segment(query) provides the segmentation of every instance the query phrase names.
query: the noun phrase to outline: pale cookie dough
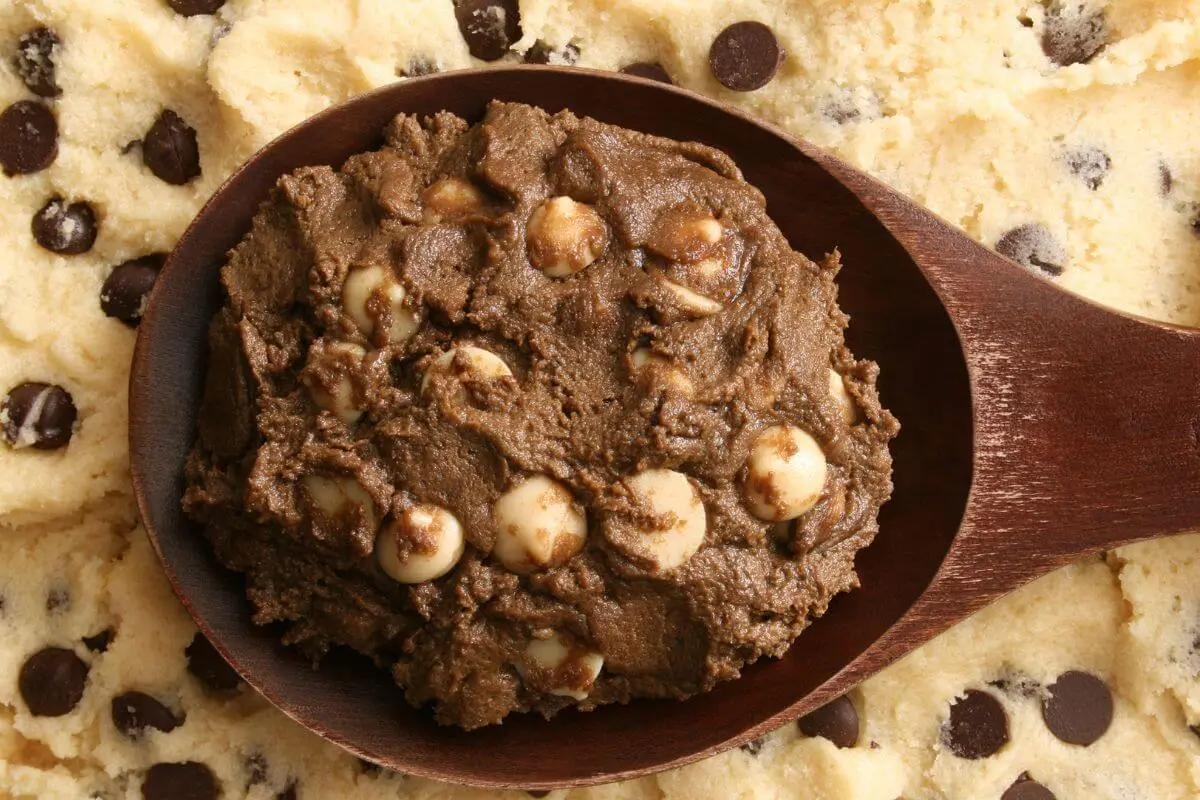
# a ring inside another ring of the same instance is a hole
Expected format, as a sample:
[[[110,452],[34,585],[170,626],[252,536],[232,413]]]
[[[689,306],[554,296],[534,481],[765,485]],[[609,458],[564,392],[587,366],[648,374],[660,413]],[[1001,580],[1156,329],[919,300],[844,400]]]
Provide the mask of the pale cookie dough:
[[[237,163],[285,128],[342,97],[424,70],[473,64],[449,0],[232,0],[214,17],[181,18],[158,0],[16,0],[0,6],[0,106],[35,99],[9,66],[17,38],[37,24],[51,25],[62,37],[56,101],[63,136],[57,161],[42,173],[0,180],[0,383],[42,380],[66,385],[80,409],[80,427],[65,452],[0,452],[0,518],[10,527],[0,530],[0,592],[9,598],[0,625],[0,795],[21,798],[139,798],[146,768],[160,759],[194,759],[211,767],[227,798],[284,796],[294,780],[296,798],[482,798],[496,795],[370,772],[242,692],[213,696],[185,668],[193,628],[171,597],[140,532],[127,533],[129,512],[124,437],[124,383],[133,334],[98,309],[99,289],[113,264],[170,247],[202,200]],[[523,49],[542,41],[546,61],[609,69],[656,61],[678,83],[751,110],[835,152],[897,186],[989,245],[1021,226],[1041,224],[1058,244],[1036,237],[1014,253],[1062,254],[1061,285],[1120,308],[1187,325],[1200,325],[1200,138],[1200,1],[1123,0],[1058,3],[1072,13],[1104,8],[1105,45],[1086,63],[1056,68],[1041,49],[1050,2],[999,0],[991,3],[852,0],[536,0],[522,3]],[[1024,771],[1062,798],[1183,799],[1200,795],[1200,702],[1194,641],[1200,624],[1200,538],[1143,544],[1063,571],[999,603],[849,695],[860,725],[853,747],[840,748],[791,724],[754,747],[641,781],[550,795],[594,800],[726,798],[844,800],[996,800]],[[1040,712],[1043,688],[1068,669],[1092,671],[1112,689],[1113,718],[1104,735],[1088,747],[1064,744],[1050,733]],[[709,72],[708,47],[725,25],[743,19],[767,22],[788,54],[766,87],[744,96],[722,88]],[[91,663],[91,680],[76,711],[60,718],[31,718],[17,693],[16,674],[31,651],[65,643]],[[124,144],[141,137],[164,107],[172,107],[198,130],[202,177],[182,188],[161,183]],[[969,689],[993,694],[1009,722],[1009,743],[988,759],[962,760],[942,744],[941,728],[956,697]],[[101,214],[97,242],[86,255],[54,256],[32,242],[29,220],[54,192],[95,202]],[[151,733],[136,744],[118,734],[111,720],[112,695],[132,690],[149,692],[187,720],[169,733]],[[45,612],[45,597],[55,583],[71,586],[74,602],[62,616]],[[112,625],[116,633],[107,654],[90,654],[80,640]],[[253,754],[262,754],[264,780],[247,789]],[[81,510],[98,504],[110,521],[78,522]],[[989,686],[998,679],[1032,694]]]

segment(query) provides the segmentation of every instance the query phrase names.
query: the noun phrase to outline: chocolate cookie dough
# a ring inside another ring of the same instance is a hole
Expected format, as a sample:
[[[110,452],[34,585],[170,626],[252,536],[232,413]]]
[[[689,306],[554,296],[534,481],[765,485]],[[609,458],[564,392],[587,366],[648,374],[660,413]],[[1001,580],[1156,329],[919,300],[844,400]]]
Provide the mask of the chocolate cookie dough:
[[[721,152],[524,106],[496,103],[475,127],[447,113],[423,120],[401,115],[387,127],[385,148],[351,158],[342,169],[306,168],[282,178],[221,274],[229,301],[213,323],[207,390],[184,501],[226,565],[245,574],[258,623],[287,622],[286,640],[317,660],[333,645],[349,645],[390,669],[413,705],[432,704],[440,722],[472,728],[499,722],[512,711],[556,712],[646,697],[683,698],[711,688],[762,656],[779,656],[834,595],[856,585],[852,557],[875,536],[877,512],[891,491],[888,443],[898,424],[878,403],[875,364],[855,360],[842,342],[846,318],[836,305],[837,255],[816,264],[793,250],[766,214],[764,199]]]

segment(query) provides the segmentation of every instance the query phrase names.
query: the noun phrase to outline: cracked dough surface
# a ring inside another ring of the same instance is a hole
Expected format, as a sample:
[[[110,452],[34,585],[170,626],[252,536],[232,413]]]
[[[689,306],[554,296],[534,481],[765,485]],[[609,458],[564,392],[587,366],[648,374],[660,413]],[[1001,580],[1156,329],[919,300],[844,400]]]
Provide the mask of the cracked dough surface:
[[[420,58],[449,70],[473,64],[448,0],[230,0],[216,16],[181,17],[159,0],[13,0],[0,9],[0,108],[31,97],[10,64],[18,36],[39,25],[51,26],[64,42],[57,54],[59,155],[48,170],[0,182],[0,394],[25,380],[61,384],[73,395],[81,423],[67,449],[54,451],[0,449],[0,794],[21,798],[140,797],[144,771],[155,762],[197,760],[213,769],[225,798],[276,798],[292,786],[299,798],[474,798],[494,795],[373,771],[300,729],[248,692],[213,693],[188,672],[184,651],[195,631],[168,589],[133,514],[127,473],[125,383],[134,334],[100,310],[98,294],[113,265],[170,247],[203,201],[237,164],[288,126],[339,99],[390,81]],[[768,118],[885,179],[991,246],[1011,230],[1034,224],[1057,244],[1061,285],[1113,307],[1185,325],[1200,323],[1200,1],[1122,0],[1067,4],[1078,17],[1103,13],[1108,44],[1088,62],[1058,68],[1044,56],[1039,38],[1055,6],[1022,0],[985,3],[851,0],[532,0],[521,3],[522,52],[540,38],[553,50],[574,43],[579,65],[612,70],[638,61],[659,61],[675,81]],[[840,749],[789,724],[754,747],[636,782],[554,794],[555,798],[785,798],[915,800],[997,798],[1024,772],[1060,797],[1169,800],[1200,794],[1200,664],[1200,536],[1186,536],[1132,547],[1055,572],[958,627],[851,693],[861,724],[856,746]],[[773,81],[750,95],[724,90],[708,70],[708,46],[725,25],[745,18],[768,23],[788,53]],[[1051,735],[1040,709],[1046,686],[1066,670],[1090,671],[1112,689],[1113,723],[1091,746],[1068,745]],[[90,667],[82,701],[65,717],[32,717],[17,690],[17,674],[28,655],[50,644],[73,649]],[[158,181],[126,145],[140,138],[163,109],[172,108],[198,131],[202,175],[183,187]],[[991,757],[971,761],[954,755],[940,734],[951,704],[968,688],[992,693],[1008,720],[1009,742]],[[99,237],[86,255],[56,256],[34,243],[28,222],[53,194],[91,201],[100,219]],[[186,718],[177,729],[129,740],[112,725],[110,699],[125,690],[146,691]],[[81,640],[112,628],[108,650],[94,653]]]

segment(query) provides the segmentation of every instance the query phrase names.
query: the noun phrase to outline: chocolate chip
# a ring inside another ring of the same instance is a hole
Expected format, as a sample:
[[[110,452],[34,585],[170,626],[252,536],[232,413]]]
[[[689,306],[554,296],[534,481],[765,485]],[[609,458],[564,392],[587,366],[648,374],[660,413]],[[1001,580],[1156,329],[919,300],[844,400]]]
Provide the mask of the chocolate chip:
[[[620,72],[625,74],[669,84],[673,84],[673,80],[664,67],[657,63],[645,62],[637,62],[621,68]]]
[[[91,205],[83,201],[68,203],[62,198],[57,196],[50,199],[33,217],[31,227],[33,237],[42,248],[60,255],[77,255],[89,251],[95,243],[98,231],[96,216]]]
[[[114,697],[111,703],[111,714],[114,725],[123,735],[135,739],[139,737],[149,728],[168,733],[181,725],[181,720],[159,700],[145,693],[137,691],[130,691]]]
[[[298,796],[297,783],[293,783],[276,795],[276,800],[297,800]]]
[[[1194,213],[1190,223],[1190,226],[1194,235],[1200,236],[1200,205],[1194,211]]]
[[[56,33],[47,27],[39,27],[25,33],[19,37],[13,63],[17,73],[27,88],[33,93],[43,97],[52,98],[61,95],[61,90],[56,82],[54,55],[61,42]]]
[[[440,72],[440,68],[436,62],[424,56],[418,56],[411,59],[407,67],[397,70],[397,75],[401,77],[419,77]]]
[[[1174,186],[1174,176],[1169,166],[1164,162],[1160,162],[1158,166],[1159,176],[1159,191],[1161,196],[1165,197],[1171,194]]]
[[[999,700],[989,692],[970,689],[950,706],[949,716],[941,731],[941,740],[957,757],[974,760],[989,757],[997,752],[1009,742],[1008,717]]]
[[[0,420],[3,424],[5,436],[10,445],[18,449],[29,447],[45,450],[57,449],[66,446],[71,438],[77,417],[77,411],[70,394],[60,386],[28,381],[11,390],[4,402],[0,404]]]
[[[89,666],[71,650],[58,647],[48,647],[34,654],[26,660],[19,673],[18,686],[21,696],[33,716],[56,717],[70,713],[82,699],[88,676]]]
[[[114,637],[115,633],[112,628],[108,628],[94,635],[82,638],[82,641],[89,650],[96,653],[102,653],[107,651]]]
[[[142,143],[142,154],[145,165],[158,177],[165,182],[174,185],[184,185],[201,174],[200,158],[196,131],[171,109],[162,112],[146,134]]]
[[[823,737],[840,748],[848,748],[856,746],[859,736],[859,716],[849,696],[844,695],[800,718],[797,723],[802,733],[810,737]]]
[[[765,739],[764,737],[758,737],[747,742],[741,745],[740,749],[752,756],[758,756],[763,748]]]
[[[1064,156],[1065,163],[1069,171],[1083,182],[1091,190],[1096,190],[1101,186],[1111,167],[1111,158],[1102,150],[1093,146],[1081,146],[1067,151]]]
[[[548,796],[550,792],[546,790],[527,790],[526,794],[534,798],[543,798]]]
[[[240,678],[234,669],[227,663],[216,649],[199,631],[185,650],[188,662],[187,669],[204,684],[215,691],[232,691],[240,685]]]
[[[58,150],[58,130],[56,118],[51,110],[43,104],[35,101],[18,101],[0,113],[0,164],[7,176],[35,173],[46,168],[54,161]]]
[[[167,4],[177,13],[186,17],[215,14],[219,9],[225,5],[226,0],[167,0]]]
[[[1001,800],[1056,800],[1055,795],[1043,785],[1029,778],[1028,773],[1024,773],[1001,795]]]
[[[1037,223],[1030,223],[1009,231],[1000,238],[995,247],[999,253],[1031,269],[1039,270],[1053,277],[1062,276],[1067,258],[1065,247],[1061,243],[1046,227]]]
[[[512,44],[522,37],[518,0],[455,0],[455,15],[458,26],[472,56],[483,61],[496,61],[506,54]]]
[[[709,52],[710,67],[715,78],[725,87],[735,91],[746,92],[758,89],[770,82],[777,72],[785,54],[771,29],[763,23],[755,21],[742,21],[725,28],[714,41]]]
[[[1041,40],[1042,49],[1048,58],[1057,65],[1064,66],[1090,62],[1106,45],[1111,37],[1108,23],[1103,9],[1095,8],[1089,3],[1078,0],[1054,0],[1047,9]]]
[[[1113,715],[1113,702],[1111,692],[1105,682],[1095,675],[1080,671],[1067,671],[1048,687],[1047,694],[1043,701],[1043,718],[1050,731],[1060,740],[1070,744],[1088,746],[1100,738],[1110,726]]]
[[[524,53],[524,62],[530,64],[549,64],[559,66],[571,66],[576,64],[580,56],[580,50],[578,46],[570,42],[560,49],[551,48],[543,39],[539,39]]]
[[[142,795],[145,800],[216,800],[219,794],[219,788],[217,780],[210,768],[203,764],[189,761],[178,763],[157,763],[148,770],[142,785]]]
[[[70,595],[68,590],[64,588],[56,588],[48,591],[45,606],[47,612],[51,614],[57,614],[65,612],[70,607]]]
[[[119,264],[112,271],[103,284],[100,295],[101,308],[107,316],[120,320],[130,327],[136,327],[142,317],[149,294],[154,285],[165,258],[165,254],[153,254]]]

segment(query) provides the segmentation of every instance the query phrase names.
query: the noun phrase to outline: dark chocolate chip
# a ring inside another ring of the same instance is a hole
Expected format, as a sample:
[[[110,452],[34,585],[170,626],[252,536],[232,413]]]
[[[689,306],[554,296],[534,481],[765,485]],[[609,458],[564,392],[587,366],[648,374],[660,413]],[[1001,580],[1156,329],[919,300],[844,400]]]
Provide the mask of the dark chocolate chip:
[[[765,24],[755,21],[742,21],[725,28],[716,38],[710,48],[709,61],[713,75],[722,85],[734,91],[747,92],[761,88],[771,81],[783,60],[785,53],[771,29]]]
[[[189,761],[178,763],[157,763],[148,770],[142,785],[142,795],[145,800],[215,800],[219,795],[219,786],[216,778],[210,768],[203,764]]]
[[[114,637],[115,633],[112,628],[108,628],[94,635],[82,638],[82,641],[89,650],[96,653],[102,653],[107,651]]]
[[[39,27],[25,33],[19,37],[13,63],[18,75],[27,88],[33,93],[43,97],[52,98],[61,95],[61,90],[56,81],[54,55],[61,42],[56,33],[47,27]]]
[[[165,258],[165,254],[152,254],[117,265],[103,284],[100,295],[101,308],[107,316],[120,320],[130,327],[136,327],[140,321],[150,292],[154,285]]]
[[[1047,9],[1041,40],[1042,49],[1048,58],[1057,65],[1064,66],[1090,62],[1107,44],[1110,37],[1110,29],[1103,9],[1093,7],[1090,3],[1079,0],[1054,0]]]
[[[440,68],[436,62],[429,58],[424,56],[418,56],[411,59],[406,67],[396,71],[399,77],[419,77],[440,72]]]
[[[1003,706],[995,696],[985,691],[970,689],[950,706],[949,717],[942,727],[941,740],[957,757],[974,760],[985,758],[996,753],[1009,742],[1008,718]]]
[[[44,104],[34,101],[18,101],[0,113],[0,162],[6,175],[30,174],[45,169],[54,161],[58,150],[58,126],[53,112]]]
[[[765,737],[758,737],[747,742],[741,745],[740,749],[752,756],[758,756],[764,745]]]
[[[664,67],[657,63],[645,62],[637,62],[621,68],[621,73],[637,77],[669,84],[673,84],[673,80]]]
[[[169,732],[181,725],[181,720],[159,700],[145,693],[137,691],[130,691],[114,697],[111,703],[111,714],[114,725],[125,736],[136,739],[150,728],[163,732]]]
[[[225,5],[226,0],[167,0],[167,4],[177,13],[186,17],[215,14],[219,9]]]
[[[1200,237],[1200,205],[1194,211],[1190,224],[1193,234]]]
[[[60,386],[34,382],[20,384],[11,390],[4,402],[0,404],[0,420],[3,424],[6,440],[15,448],[31,447],[44,450],[58,449],[67,445],[71,438],[77,417],[77,411],[70,394]]]
[[[571,66],[576,64],[580,56],[580,48],[573,43],[568,43],[560,49],[551,48],[543,39],[539,39],[524,53],[524,62],[530,64],[552,64],[558,66]]]
[[[142,143],[142,154],[145,165],[158,177],[165,182],[174,185],[184,185],[201,174],[200,157],[196,131],[175,112],[168,109],[162,112],[146,134]]]
[[[995,247],[999,253],[1031,269],[1040,271],[1054,278],[1063,274],[1067,257],[1065,248],[1061,243],[1045,226],[1037,223],[1029,223],[1009,231],[1000,238]]]
[[[526,792],[530,797],[537,798],[543,798],[548,796],[550,792],[546,790],[527,790]]]
[[[797,723],[802,733],[810,737],[823,737],[840,748],[850,748],[857,744],[859,736],[859,716],[849,696],[844,695],[800,718]]]
[[[293,783],[276,795],[276,800],[297,800],[298,796],[297,783]]]
[[[1067,151],[1064,156],[1065,163],[1069,171],[1078,178],[1091,190],[1097,190],[1102,184],[1111,168],[1111,159],[1106,152],[1097,147],[1091,146],[1081,146]]]
[[[70,607],[70,595],[68,590],[60,587],[50,590],[47,595],[46,600],[45,607],[48,613],[53,614],[57,614],[65,612]]]
[[[1159,175],[1159,191],[1161,196],[1165,197],[1171,194],[1174,186],[1174,176],[1169,166],[1164,162],[1160,162],[1158,167]]]
[[[50,199],[33,217],[31,227],[33,237],[42,248],[60,255],[77,255],[89,251],[95,243],[98,231],[96,215],[91,205],[83,201],[68,203],[62,198],[57,196]]]
[[[199,631],[185,650],[188,662],[187,669],[204,684],[215,691],[232,691],[240,685],[240,678],[234,669],[227,663],[216,649]]]
[[[1043,718],[1050,731],[1061,741],[1071,744],[1087,746],[1098,740],[1109,728],[1113,715],[1113,702],[1111,692],[1106,683],[1097,676],[1081,671],[1069,671],[1059,676],[1047,689],[1047,694],[1043,700]]]
[[[472,56],[483,61],[496,61],[506,54],[513,43],[522,37],[518,0],[455,0],[455,15],[458,26]]]
[[[89,666],[71,650],[58,647],[48,647],[34,654],[26,660],[19,673],[18,687],[23,700],[33,716],[54,717],[62,716],[74,710],[82,698],[88,677]]]
[[[1055,795],[1043,785],[1029,778],[1028,773],[1024,773],[1001,795],[1001,800],[1056,800]]]

